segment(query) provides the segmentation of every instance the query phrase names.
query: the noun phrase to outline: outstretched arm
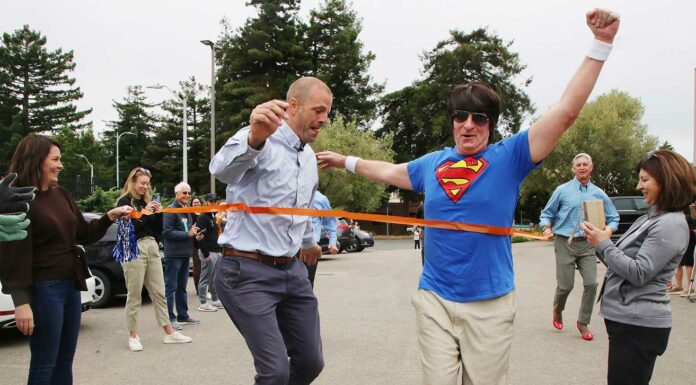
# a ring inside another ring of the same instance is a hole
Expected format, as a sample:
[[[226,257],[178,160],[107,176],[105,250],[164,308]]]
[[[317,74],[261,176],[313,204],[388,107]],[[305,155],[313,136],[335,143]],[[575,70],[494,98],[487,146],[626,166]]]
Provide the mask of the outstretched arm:
[[[409,176],[406,163],[396,164],[382,161],[368,160],[358,158],[352,171],[371,180],[378,182],[392,185],[402,189],[413,190]],[[319,164],[322,169],[333,168],[347,168],[346,163],[347,157],[343,155],[328,151],[324,151],[316,154]]]
[[[544,159],[553,149],[560,138],[576,119],[594,87],[605,61],[585,57],[581,65],[567,86],[559,102],[534,123],[529,131],[529,141],[531,160],[536,163]],[[606,45],[611,45],[618,30],[620,22],[618,15],[608,10],[595,9],[586,13],[586,21],[596,40]]]

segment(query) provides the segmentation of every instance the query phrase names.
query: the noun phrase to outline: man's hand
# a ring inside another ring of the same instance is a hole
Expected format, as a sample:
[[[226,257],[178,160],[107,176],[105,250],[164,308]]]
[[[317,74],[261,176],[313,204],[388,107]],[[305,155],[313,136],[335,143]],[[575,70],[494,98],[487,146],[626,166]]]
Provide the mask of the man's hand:
[[[612,231],[608,226],[603,230],[599,229],[598,227],[587,221],[584,221],[582,225],[582,229],[587,240],[591,244],[595,247],[604,240],[609,239]]]
[[[282,119],[287,119],[286,109],[289,103],[279,100],[273,100],[259,105],[255,107],[250,116],[250,120],[251,130],[248,137],[248,142],[249,146],[255,149],[259,149],[268,137],[272,135],[282,124]]]
[[[328,249],[329,253],[333,255],[337,254],[338,252],[338,247],[335,245],[330,245]]]
[[[586,13],[586,22],[597,40],[601,41],[608,44],[612,44],[615,37],[618,31],[620,20],[619,15],[609,10],[605,9],[596,8]]]
[[[189,229],[188,234],[188,236],[191,237],[197,237],[199,229],[195,224]]]
[[[0,214],[7,214],[27,212],[29,209],[29,202],[34,199],[35,187],[12,187],[18,174],[14,173],[11,173],[4,178],[0,183]]]
[[[318,160],[318,164],[320,168],[325,169],[332,168],[344,168],[345,166],[346,156],[329,151],[323,151],[316,154]]]
[[[545,236],[549,236],[553,235],[552,228],[548,226],[545,226],[544,229],[543,233]]]
[[[24,239],[27,235],[26,229],[30,223],[30,220],[26,219],[26,213],[20,213],[22,214],[10,215],[0,215],[0,241],[15,241]]]
[[[305,263],[311,266],[316,265],[321,255],[321,248],[318,244],[311,248],[302,248],[300,252],[300,259]]]
[[[25,304],[19,306],[15,308],[15,316],[16,326],[19,331],[24,335],[31,336],[33,332],[34,328],[34,322],[33,313],[31,308],[29,304]]]

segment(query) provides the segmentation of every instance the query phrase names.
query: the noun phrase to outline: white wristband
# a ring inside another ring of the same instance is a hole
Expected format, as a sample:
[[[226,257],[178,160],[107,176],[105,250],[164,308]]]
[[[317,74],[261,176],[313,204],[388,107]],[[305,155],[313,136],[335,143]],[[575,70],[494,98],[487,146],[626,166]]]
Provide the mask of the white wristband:
[[[352,172],[352,173],[356,173],[355,172],[357,161],[362,158],[352,156],[348,156],[346,159],[345,164],[345,169]]]
[[[598,40],[594,39],[591,44],[589,51],[587,55],[590,59],[601,61],[606,61],[608,58],[613,46],[612,44],[605,43]]]

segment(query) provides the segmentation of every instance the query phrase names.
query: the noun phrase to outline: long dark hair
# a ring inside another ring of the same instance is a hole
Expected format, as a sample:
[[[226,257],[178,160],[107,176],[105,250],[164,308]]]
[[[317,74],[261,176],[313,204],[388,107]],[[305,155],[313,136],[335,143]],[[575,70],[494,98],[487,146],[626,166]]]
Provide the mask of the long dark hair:
[[[16,181],[16,186],[33,186],[39,188],[43,177],[42,170],[42,165],[53,145],[60,149],[60,145],[54,140],[46,136],[35,134],[29,134],[20,141],[12,157],[9,168],[9,172],[14,172],[18,174]]]

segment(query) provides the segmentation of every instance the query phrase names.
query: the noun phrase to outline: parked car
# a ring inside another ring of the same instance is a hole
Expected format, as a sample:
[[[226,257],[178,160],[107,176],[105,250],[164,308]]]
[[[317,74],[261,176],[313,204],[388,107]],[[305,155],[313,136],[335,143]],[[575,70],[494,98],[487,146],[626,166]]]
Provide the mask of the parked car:
[[[10,295],[3,294],[1,291],[2,287],[0,283],[0,328],[5,329],[14,328],[16,327],[15,316],[15,307]],[[82,311],[84,312],[92,308],[95,291],[95,277],[91,277],[86,279],[87,291],[81,291],[81,303]]]
[[[117,238],[117,225],[113,224],[107,230],[104,236],[99,240],[85,247],[88,265],[95,280],[96,285],[93,306],[96,308],[101,308],[109,305],[116,295],[122,295],[127,293],[122,266],[112,257],[112,251]],[[82,213],[87,221],[100,218],[102,214],[90,213]]]
[[[351,227],[347,220],[343,218],[337,218],[337,241],[340,254],[344,250],[348,252],[361,252],[364,248],[374,246],[374,236],[369,232]],[[322,253],[324,254],[328,253],[328,236],[323,233],[319,243],[322,248]]]
[[[618,230],[610,237],[614,241],[618,240],[630,227],[638,218],[646,214],[648,210],[648,206],[645,202],[643,196],[619,196],[615,197],[609,197],[615,206],[620,216]]]

